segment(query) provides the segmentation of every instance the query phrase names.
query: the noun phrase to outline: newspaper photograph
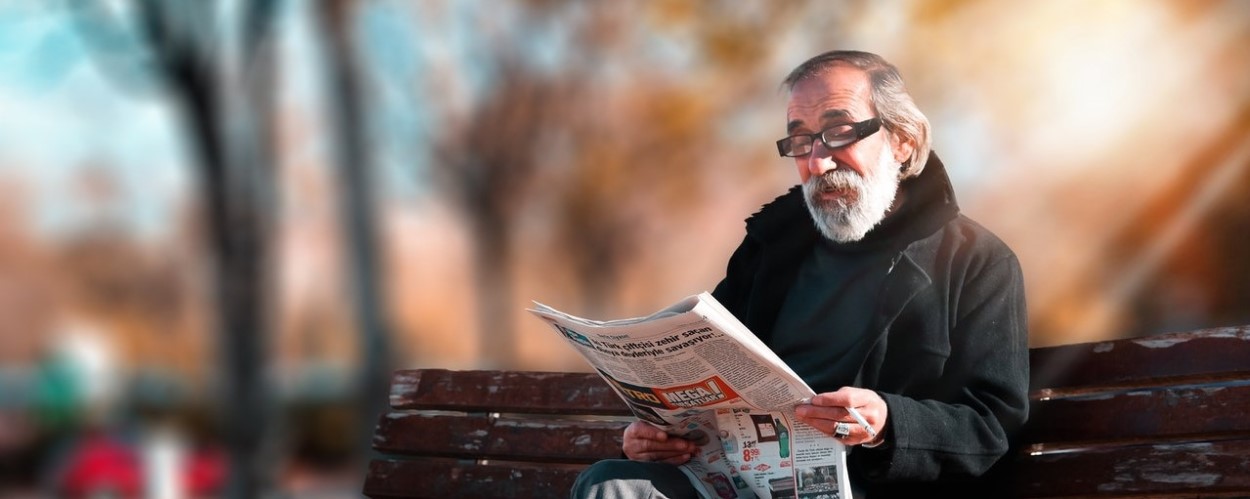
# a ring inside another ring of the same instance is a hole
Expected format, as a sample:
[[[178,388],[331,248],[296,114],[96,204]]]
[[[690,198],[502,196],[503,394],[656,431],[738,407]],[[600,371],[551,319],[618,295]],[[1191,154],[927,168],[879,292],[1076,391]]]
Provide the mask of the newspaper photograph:
[[[530,311],[553,327],[624,400],[636,417],[699,445],[694,457],[680,467],[704,498],[851,498],[846,469],[846,447],[832,437],[797,420],[792,409],[816,394],[771,350],[707,292],[688,297],[647,317],[602,321],[576,317],[538,303]]]

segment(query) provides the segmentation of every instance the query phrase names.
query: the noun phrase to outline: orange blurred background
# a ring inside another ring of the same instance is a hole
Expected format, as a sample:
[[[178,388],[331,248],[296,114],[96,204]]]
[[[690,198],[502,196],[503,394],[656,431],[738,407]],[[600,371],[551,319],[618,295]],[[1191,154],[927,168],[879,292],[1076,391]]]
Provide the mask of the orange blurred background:
[[[1021,257],[1027,288],[1033,347],[1250,323],[1250,47],[1250,5],[1236,1],[1128,1],[748,2],[402,1],[252,2],[118,2],[7,2],[0,6],[0,368],[0,495],[40,496],[65,487],[86,433],[105,432],[137,458],[138,480],[150,498],[193,494],[189,485],[153,478],[169,463],[200,463],[206,484],[229,481],[231,406],[260,393],[274,405],[256,413],[279,431],[251,438],[267,467],[257,487],[301,494],[358,496],[368,424],[375,416],[376,374],[406,367],[589,370],[559,337],[524,311],[535,300],[578,315],[607,319],[642,315],[715,285],[750,213],[798,181],[790,162],[777,157],[771,143],[784,134],[782,76],[809,56],[837,47],[873,51],[896,63],[934,129],[934,149],[948,166],[964,212],[1001,236]]]

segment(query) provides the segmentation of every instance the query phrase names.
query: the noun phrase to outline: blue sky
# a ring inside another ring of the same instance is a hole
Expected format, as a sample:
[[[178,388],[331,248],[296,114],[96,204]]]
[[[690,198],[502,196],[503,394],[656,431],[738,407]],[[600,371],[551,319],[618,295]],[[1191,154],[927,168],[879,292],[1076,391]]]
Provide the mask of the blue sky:
[[[118,204],[112,210],[122,218],[120,228],[140,237],[160,237],[169,227],[197,180],[175,109],[152,80],[131,69],[115,67],[119,61],[134,60],[142,54],[124,38],[108,50],[108,62],[87,49],[63,3],[55,2],[4,2],[0,4],[0,182],[22,184],[33,230],[44,236],[63,236],[98,221],[75,192],[75,180],[87,167],[108,171],[117,182]],[[376,111],[369,116],[371,146],[389,195],[412,196],[426,182],[420,167],[429,137],[437,132],[437,119],[420,97],[427,94],[422,76],[430,72],[430,64],[448,60],[464,71],[455,75],[467,84],[469,100],[490,82],[491,76],[472,63],[456,64],[459,57],[472,57],[476,17],[472,15],[479,2],[453,2],[449,8],[414,18],[411,8],[392,2],[368,3],[361,17],[365,63],[376,72],[363,91]],[[318,101],[320,74],[307,3],[286,3],[276,31],[282,38],[281,99],[305,113],[323,113]],[[553,59],[539,64],[559,65],[559,51],[530,48],[530,53]],[[554,37],[530,36],[530,43],[559,48],[558,31]],[[314,140],[310,150],[293,153],[323,155],[325,140]],[[507,25],[507,9],[497,9]],[[115,65],[101,72],[104,64]]]
[[[169,206],[187,188],[188,173],[174,116],[159,94],[141,89],[128,91],[99,71],[58,2],[0,2],[0,179],[24,183],[35,229],[42,235],[56,235],[85,222],[82,204],[72,197],[74,175],[89,164],[112,171],[118,180],[120,208],[129,228],[150,236],[168,223]]]

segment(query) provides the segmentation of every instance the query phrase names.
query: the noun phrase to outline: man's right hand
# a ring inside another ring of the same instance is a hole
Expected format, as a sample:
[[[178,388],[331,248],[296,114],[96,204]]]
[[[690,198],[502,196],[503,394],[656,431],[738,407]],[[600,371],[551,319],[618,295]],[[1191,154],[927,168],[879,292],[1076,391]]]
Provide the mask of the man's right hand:
[[[675,465],[683,464],[691,458],[697,447],[694,443],[682,438],[669,435],[661,429],[644,421],[635,421],[624,430],[622,450],[630,460],[662,462]]]

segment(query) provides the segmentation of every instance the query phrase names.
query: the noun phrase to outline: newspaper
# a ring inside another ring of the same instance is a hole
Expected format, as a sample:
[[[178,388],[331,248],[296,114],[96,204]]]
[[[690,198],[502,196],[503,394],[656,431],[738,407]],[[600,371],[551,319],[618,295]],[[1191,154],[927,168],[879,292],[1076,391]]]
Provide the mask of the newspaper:
[[[832,437],[797,420],[793,408],[816,394],[773,352],[707,292],[688,297],[647,317],[607,321],[578,318],[538,303],[530,311],[553,326],[617,392],[637,417],[663,428],[669,434],[691,440],[700,446],[694,457],[680,468],[705,498],[768,498],[787,497],[851,499],[846,467],[847,448]]]

